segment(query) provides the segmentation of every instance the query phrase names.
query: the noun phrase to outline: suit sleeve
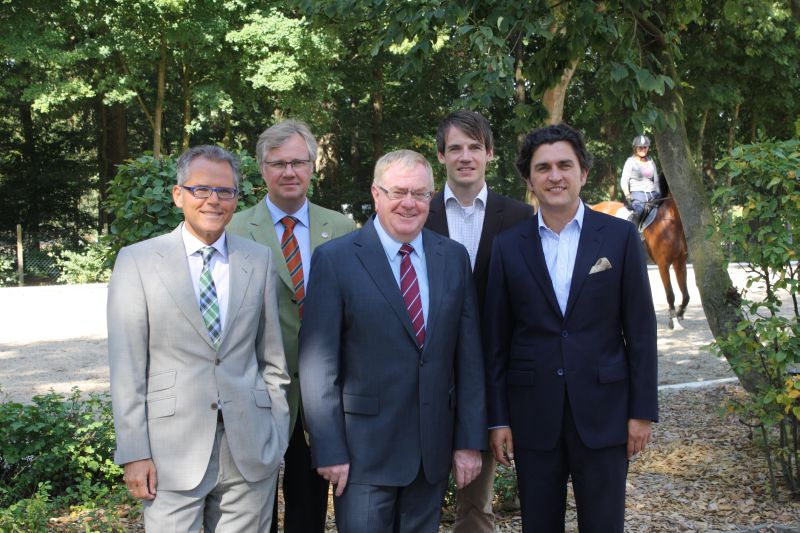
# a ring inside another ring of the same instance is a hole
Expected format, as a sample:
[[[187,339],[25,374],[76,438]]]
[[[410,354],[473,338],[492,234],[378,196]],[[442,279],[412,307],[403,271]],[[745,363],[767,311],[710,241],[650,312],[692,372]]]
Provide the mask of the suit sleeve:
[[[508,289],[503,262],[503,255],[499,239],[494,239],[489,269],[487,291],[483,317],[483,332],[486,373],[486,383],[488,427],[510,426],[507,397],[506,380],[512,321],[509,305]]]
[[[147,370],[149,354],[149,331],[147,302],[140,272],[133,255],[128,248],[123,248],[117,258],[109,285],[107,308],[108,340],[108,351],[110,371],[110,383],[116,439],[115,463],[123,464],[151,457],[147,421],[146,404]]]
[[[349,463],[350,459],[346,441],[344,413],[342,401],[341,351],[343,347],[342,331],[344,327],[344,301],[341,293],[336,270],[331,259],[325,252],[325,246],[316,249],[312,257],[311,268],[314,274],[308,285],[304,307],[303,323],[301,328],[299,350],[299,364],[301,395],[306,425],[309,432],[313,467],[318,467]]]
[[[462,247],[463,257],[463,272],[466,288],[459,328],[456,356],[456,381],[457,399],[456,422],[454,438],[454,449],[488,450],[486,423],[486,405],[484,364],[481,346],[480,327],[476,293],[468,255]]]
[[[263,303],[256,344],[259,371],[267,387],[270,397],[272,414],[280,441],[280,450],[285,450],[288,446],[290,417],[287,396],[290,379],[287,368],[279,322],[277,299],[279,281],[271,250],[267,249],[267,269]]]
[[[658,421],[657,377],[657,327],[649,279],[640,239],[634,226],[629,224],[625,226],[628,230],[622,290],[622,323],[630,376],[629,418]]]

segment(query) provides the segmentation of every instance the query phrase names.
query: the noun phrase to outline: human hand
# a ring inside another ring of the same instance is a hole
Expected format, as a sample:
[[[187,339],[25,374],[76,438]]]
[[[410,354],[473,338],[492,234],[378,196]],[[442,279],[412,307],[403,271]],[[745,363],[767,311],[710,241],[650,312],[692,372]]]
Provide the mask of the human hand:
[[[342,495],[346,487],[349,474],[349,463],[316,468],[319,475],[334,485],[335,490],[334,495],[338,497]]]
[[[131,494],[134,498],[148,500],[152,500],[156,497],[157,475],[156,468],[151,458],[140,460],[124,464],[124,471],[123,480]]]
[[[509,427],[502,427],[489,430],[489,434],[490,448],[497,461],[507,467],[511,467],[514,459],[512,431]]]
[[[640,452],[644,450],[651,439],[651,420],[629,419],[628,424],[627,457],[628,459]]]
[[[482,465],[481,453],[477,450],[462,449],[460,450],[455,450],[453,456],[453,472],[457,488],[461,489],[465,487],[475,479],[479,475]]]

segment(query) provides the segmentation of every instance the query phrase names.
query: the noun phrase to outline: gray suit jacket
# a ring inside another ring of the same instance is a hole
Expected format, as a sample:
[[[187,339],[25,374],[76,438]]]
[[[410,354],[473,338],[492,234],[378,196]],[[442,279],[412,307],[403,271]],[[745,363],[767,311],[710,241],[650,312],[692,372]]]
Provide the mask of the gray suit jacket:
[[[157,468],[159,490],[188,490],[197,486],[205,473],[213,446],[217,420],[216,399],[221,399],[227,437],[234,460],[245,479],[252,482],[275,475],[288,443],[289,412],[285,393],[289,382],[278,324],[275,288],[277,278],[270,249],[230,234],[226,237],[229,257],[229,304],[219,350],[213,349],[194,293],[180,227],[173,232],[121,249],[109,285],[108,308],[108,338],[111,387],[117,446],[115,460],[119,465],[151,457]]]
[[[314,274],[309,285],[300,340],[300,376],[306,420],[311,437],[312,461],[316,467],[350,463],[348,483],[406,487],[416,478],[421,464],[427,480],[433,484],[447,478],[454,449],[487,449],[483,361],[480,343],[478,314],[469,259],[464,246],[424,228],[423,239],[429,285],[429,309],[424,350],[419,350],[406,307],[373,224],[370,220],[361,230],[316,248],[312,261]]]
[[[281,331],[288,370],[291,380],[288,392],[288,401],[291,415],[290,436],[293,431],[300,405],[300,386],[298,376],[298,338],[300,327],[300,320],[293,287],[271,216],[264,200],[252,207],[236,213],[226,228],[228,232],[246,237],[269,247],[272,251],[278,276],[280,280],[278,284],[278,305]],[[312,253],[317,246],[355,230],[355,224],[351,219],[340,213],[309,203],[310,244]]]

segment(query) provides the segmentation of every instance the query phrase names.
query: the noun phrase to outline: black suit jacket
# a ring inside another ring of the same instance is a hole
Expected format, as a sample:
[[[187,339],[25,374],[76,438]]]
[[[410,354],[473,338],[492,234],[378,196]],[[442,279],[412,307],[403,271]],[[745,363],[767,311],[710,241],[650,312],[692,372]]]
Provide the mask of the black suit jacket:
[[[488,270],[493,238],[499,233],[533,216],[532,206],[488,190],[484,221],[483,225],[473,273],[473,278],[476,286],[478,306],[481,313],[483,312],[488,276]],[[429,216],[426,222],[426,227],[442,235],[449,237],[449,233],[444,202],[444,194],[441,190],[431,200]]]
[[[453,449],[487,449],[484,368],[474,291],[467,252],[462,245],[424,228],[422,234],[429,286],[429,310],[424,348],[420,351],[403,298],[371,219],[359,230],[315,248],[311,264],[314,275],[309,281],[300,336],[299,364],[303,406],[311,443],[312,463],[316,467],[350,463],[349,483],[405,487],[415,479],[422,464],[426,479],[433,484],[448,478]]]

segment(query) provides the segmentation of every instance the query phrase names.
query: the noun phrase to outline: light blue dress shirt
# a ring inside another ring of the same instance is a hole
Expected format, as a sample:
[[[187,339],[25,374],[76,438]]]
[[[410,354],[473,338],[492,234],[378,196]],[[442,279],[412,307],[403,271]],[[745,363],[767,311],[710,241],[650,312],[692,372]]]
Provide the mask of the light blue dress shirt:
[[[307,285],[310,273],[311,252],[310,237],[309,214],[309,205],[307,199],[301,208],[296,213],[286,213],[269,200],[268,194],[265,198],[266,204],[272,218],[278,241],[280,244],[285,228],[281,220],[286,215],[292,216],[298,220],[293,232],[298,244],[301,256],[304,279]],[[285,260],[282,256],[274,260]]]
[[[575,215],[571,221],[567,223],[560,233],[556,233],[544,223],[540,210],[537,214],[539,231],[548,272],[563,316],[566,310],[584,215],[585,209],[583,202],[581,201]]]
[[[420,232],[415,239],[409,243],[414,250],[410,257],[417,276],[423,313],[423,318],[427,328],[428,321],[429,293],[429,286],[427,276],[426,262],[423,245],[422,233]],[[387,233],[380,223],[378,216],[374,216],[374,226],[386,254],[391,269],[398,287],[400,287],[400,268],[401,258],[399,251],[403,243],[396,240]]]

